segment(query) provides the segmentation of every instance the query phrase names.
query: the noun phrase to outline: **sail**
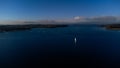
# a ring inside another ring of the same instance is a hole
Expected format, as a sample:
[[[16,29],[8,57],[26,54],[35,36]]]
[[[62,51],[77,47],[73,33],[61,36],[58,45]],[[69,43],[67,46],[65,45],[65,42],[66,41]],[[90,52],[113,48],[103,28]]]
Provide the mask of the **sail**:
[[[75,36],[74,41],[76,45],[77,40]]]

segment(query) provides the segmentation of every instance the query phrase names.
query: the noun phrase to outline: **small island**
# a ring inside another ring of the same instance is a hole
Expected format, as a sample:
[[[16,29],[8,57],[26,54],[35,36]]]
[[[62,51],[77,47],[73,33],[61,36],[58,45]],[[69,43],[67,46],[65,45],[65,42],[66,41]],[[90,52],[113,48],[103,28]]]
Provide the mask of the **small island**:
[[[25,30],[29,30],[35,28],[54,28],[63,27],[67,27],[69,25],[65,25],[57,24],[58,25],[54,24],[29,24],[25,25],[0,25],[0,32],[4,32],[13,31]]]

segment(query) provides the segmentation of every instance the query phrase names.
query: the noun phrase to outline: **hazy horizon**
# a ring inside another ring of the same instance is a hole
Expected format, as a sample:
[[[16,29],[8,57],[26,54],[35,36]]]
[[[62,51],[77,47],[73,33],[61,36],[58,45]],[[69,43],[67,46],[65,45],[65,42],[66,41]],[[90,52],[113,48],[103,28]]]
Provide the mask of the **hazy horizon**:
[[[0,20],[44,20],[49,19],[47,20],[62,19],[67,19],[71,18],[75,16],[91,17],[98,16],[120,16],[120,8],[119,10],[120,5],[120,1],[118,0],[0,0]]]
[[[76,22],[104,22],[102,21],[109,22],[116,22],[120,21],[120,11],[119,7],[120,5],[120,1],[118,0],[0,0],[0,24],[6,24],[19,23],[23,24],[24,21],[29,21],[38,22],[38,21],[43,24],[50,22],[49,23],[55,22],[59,23],[63,22],[67,23]]]

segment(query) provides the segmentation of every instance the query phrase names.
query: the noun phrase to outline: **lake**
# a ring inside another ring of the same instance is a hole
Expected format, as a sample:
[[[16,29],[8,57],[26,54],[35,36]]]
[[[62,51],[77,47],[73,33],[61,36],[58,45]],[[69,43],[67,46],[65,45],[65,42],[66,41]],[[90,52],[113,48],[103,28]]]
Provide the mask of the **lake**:
[[[22,31],[8,32],[0,33],[0,67],[3,68],[13,67],[18,68],[18,67],[23,68],[23,66],[28,67],[41,66],[45,64],[46,66],[50,64],[52,65],[57,64],[58,65],[70,64],[72,65],[77,64],[82,67],[83,66],[87,68],[91,67],[95,68],[100,67],[120,67],[119,65],[120,61],[120,31],[117,31],[107,30],[103,28],[91,25],[80,25],[76,26],[72,25],[68,27],[58,28],[37,28],[30,30]],[[75,36],[76,38],[76,44],[75,41]]]

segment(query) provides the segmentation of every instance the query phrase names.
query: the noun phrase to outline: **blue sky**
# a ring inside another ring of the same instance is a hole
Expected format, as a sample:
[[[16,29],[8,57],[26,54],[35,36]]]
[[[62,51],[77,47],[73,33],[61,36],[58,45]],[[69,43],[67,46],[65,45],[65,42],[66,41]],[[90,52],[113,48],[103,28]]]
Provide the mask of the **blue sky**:
[[[75,16],[82,16],[86,17],[95,16],[101,16],[105,15],[106,16],[120,16],[120,0],[0,0],[0,20],[27,20],[25,19],[29,20],[33,20],[50,19],[58,19],[71,18]]]

